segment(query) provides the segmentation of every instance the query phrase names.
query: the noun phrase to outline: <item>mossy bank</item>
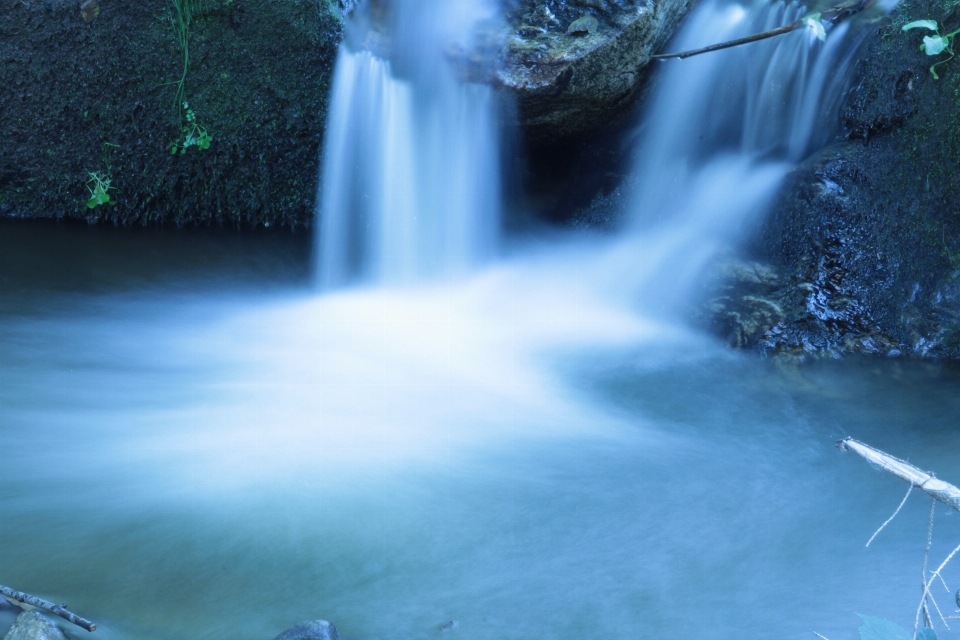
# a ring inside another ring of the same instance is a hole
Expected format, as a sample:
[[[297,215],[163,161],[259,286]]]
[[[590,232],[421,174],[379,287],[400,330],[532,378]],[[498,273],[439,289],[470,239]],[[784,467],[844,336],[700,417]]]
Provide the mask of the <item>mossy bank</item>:
[[[310,223],[314,213],[320,149],[334,62],[342,25],[339,7],[330,0],[190,0],[193,13],[187,34],[178,26],[177,11],[189,0],[92,1],[80,6],[75,0],[0,0],[4,18],[0,25],[0,83],[4,88],[4,107],[0,112],[0,216],[74,218],[127,225],[150,224],[301,227]],[[88,205],[97,186],[93,176],[109,180],[109,202]],[[207,133],[209,146],[188,143],[195,124]],[[184,77],[183,35],[189,47],[189,67]],[[184,78],[182,98],[176,89]]]

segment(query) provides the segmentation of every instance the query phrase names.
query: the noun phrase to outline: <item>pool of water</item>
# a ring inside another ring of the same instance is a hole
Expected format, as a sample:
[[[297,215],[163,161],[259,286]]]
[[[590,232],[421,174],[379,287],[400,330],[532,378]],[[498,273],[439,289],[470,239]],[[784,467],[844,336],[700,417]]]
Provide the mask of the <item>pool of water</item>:
[[[347,639],[425,638],[528,639],[699,637],[857,638],[858,613],[886,617],[912,629],[930,502],[918,492],[868,549],[863,544],[902,500],[905,484],[834,448],[836,440],[849,435],[960,483],[960,374],[947,366],[894,360],[851,360],[790,367],[732,352],[706,336],[642,316],[628,298],[597,288],[591,271],[605,268],[600,243],[527,248],[466,280],[402,289],[355,289],[318,297],[311,287],[309,241],[283,232],[252,234],[128,230],[4,222],[0,227],[0,583],[60,602],[98,623],[98,638],[267,640],[303,619],[330,618]],[[960,540],[957,515],[938,507],[931,563],[938,564]],[[943,615],[953,615],[953,597],[937,586]],[[960,588],[960,565],[946,572],[947,584]]]

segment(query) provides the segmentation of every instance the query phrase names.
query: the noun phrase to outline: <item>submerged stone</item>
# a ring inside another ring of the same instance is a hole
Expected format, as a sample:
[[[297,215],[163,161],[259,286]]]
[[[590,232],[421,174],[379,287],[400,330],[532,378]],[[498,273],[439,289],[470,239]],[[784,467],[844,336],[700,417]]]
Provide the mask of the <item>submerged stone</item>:
[[[36,611],[23,612],[18,616],[14,625],[5,636],[3,640],[66,640],[66,636],[53,621]]]
[[[340,640],[340,637],[335,626],[327,620],[315,620],[301,623],[283,632],[274,639],[277,640]]]

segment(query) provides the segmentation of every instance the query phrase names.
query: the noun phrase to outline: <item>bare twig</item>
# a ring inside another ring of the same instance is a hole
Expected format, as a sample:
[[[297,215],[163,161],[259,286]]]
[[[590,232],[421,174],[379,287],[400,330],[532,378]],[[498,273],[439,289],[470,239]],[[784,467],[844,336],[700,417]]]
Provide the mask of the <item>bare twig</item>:
[[[927,603],[932,601],[946,627],[946,620],[930,591],[931,585],[937,580],[943,581],[941,571],[960,550],[958,545],[928,578],[926,568],[932,540],[933,517],[935,501],[939,501],[960,512],[960,488],[936,478],[933,473],[923,471],[904,461],[850,438],[846,438],[836,443],[840,449],[853,451],[874,465],[906,481],[913,487],[917,487],[932,497],[928,535],[924,555],[922,596],[915,615],[914,636],[919,625],[922,613],[926,625],[931,624]]]
[[[932,537],[934,514],[936,500],[931,497],[928,528],[926,544],[923,557],[921,583],[922,589],[922,593],[926,593],[927,569],[929,554],[930,549],[932,545]],[[926,601],[926,596],[924,596],[923,609],[924,623],[926,627],[931,627],[932,623]],[[915,636],[918,630],[915,623],[914,634]],[[937,606],[935,600],[933,605]],[[939,606],[937,608],[939,613]]]
[[[74,624],[91,632],[95,631],[97,627],[93,622],[80,617],[73,613],[67,610],[65,606],[52,603],[28,594],[14,590],[4,586],[0,585],[0,594],[6,597],[50,612]]]
[[[896,517],[903,507],[914,487],[911,485],[908,490],[903,499],[895,511],[874,533],[868,541],[865,546],[869,547],[872,542],[881,531]]]
[[[960,552],[960,545],[958,545],[946,558],[932,575],[929,581],[925,582],[923,594],[920,605],[915,616],[915,625],[918,620],[927,596],[931,595],[929,589],[936,578],[939,577],[941,571],[958,552]]]
[[[923,471],[912,465],[862,443],[847,437],[837,443],[841,450],[851,450],[878,467],[899,477],[941,502],[960,512],[960,489],[953,485],[936,478],[933,473]]]
[[[804,20],[797,20],[787,25],[742,38],[708,46],[703,48],[676,53],[651,55],[651,59],[664,59],[675,58],[684,59],[692,56],[742,45],[766,39],[794,31],[804,25]]]
[[[782,35],[803,27],[806,21],[806,17],[783,26],[749,36],[693,50],[675,53],[651,55],[651,59],[662,59],[677,58],[682,59],[693,56],[746,44]],[[836,22],[860,11],[871,4],[873,0],[857,1],[846,2],[821,13],[821,19],[830,22]]]
[[[949,624],[947,623],[946,619],[941,611],[935,598],[930,594],[930,600],[933,604],[938,614],[946,629],[950,630]],[[928,625],[932,627],[932,624]]]
[[[951,593],[951,589],[949,587],[945,582],[942,577],[938,575],[937,578],[938,577],[941,583],[944,587],[947,593]]]

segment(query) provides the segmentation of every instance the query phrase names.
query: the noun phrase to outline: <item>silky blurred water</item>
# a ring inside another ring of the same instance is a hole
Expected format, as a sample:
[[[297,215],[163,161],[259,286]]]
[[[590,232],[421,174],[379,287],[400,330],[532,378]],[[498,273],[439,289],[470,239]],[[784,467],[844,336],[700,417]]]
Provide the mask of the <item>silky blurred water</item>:
[[[868,550],[863,544],[900,502],[905,486],[833,446],[840,437],[853,436],[956,482],[960,376],[939,364],[878,360],[784,366],[736,352],[685,327],[674,313],[712,255],[763,214],[789,167],[824,139],[810,104],[827,109],[841,87],[822,72],[847,65],[853,50],[839,28],[823,46],[802,31],[762,46],[766,56],[730,52],[665,71],[660,86],[673,87],[647,114],[634,181],[640,187],[623,237],[511,238],[495,260],[496,192],[489,92],[412,63],[405,76],[372,52],[345,48],[340,64],[371,92],[341,91],[339,114],[362,122],[332,128],[354,158],[324,179],[343,179],[340,205],[328,190],[326,205],[363,214],[323,223],[327,232],[354,229],[357,239],[321,240],[317,257],[304,238],[279,232],[250,234],[129,230],[0,222],[0,583],[64,603],[97,622],[103,639],[265,639],[305,619],[330,618],[346,639],[412,638],[529,639],[700,637],[856,638],[859,613],[888,617],[911,629],[919,595],[928,501],[916,495]],[[704,1],[679,44],[745,33],[801,15],[798,7],[753,8]],[[957,541],[956,516],[939,508],[931,561],[938,564]],[[450,129],[417,129],[439,104],[458,105]],[[315,265],[328,286],[362,280],[394,283],[394,287],[345,287],[320,296],[313,287]],[[418,235],[420,220],[453,215],[451,236]],[[429,185],[396,158],[424,161]],[[376,96],[369,113],[352,108],[349,96]],[[445,100],[416,99],[416,77]],[[411,130],[450,145],[413,145]],[[404,231],[411,243],[397,243],[389,229]],[[947,616],[952,595],[936,590]],[[955,589],[960,573],[953,567],[944,576]]]
[[[102,638],[270,638],[303,619],[329,618],[347,638],[712,637],[857,638],[857,612],[891,618],[910,629],[918,597],[928,501],[917,494],[868,550],[863,544],[899,503],[906,486],[833,447],[836,439],[850,435],[959,482],[960,376],[940,365],[875,359],[786,367],[735,353],[703,336],[643,320],[630,306],[590,292],[585,241],[516,251],[518,256],[453,287],[350,291],[318,299],[304,274],[310,259],[296,238],[281,233],[239,236],[3,223],[0,231],[0,491],[0,583],[63,602],[98,623]],[[938,508],[932,561],[938,563],[957,542],[957,516]],[[945,574],[952,588],[960,587],[960,568]],[[953,597],[937,588],[946,616]]]

